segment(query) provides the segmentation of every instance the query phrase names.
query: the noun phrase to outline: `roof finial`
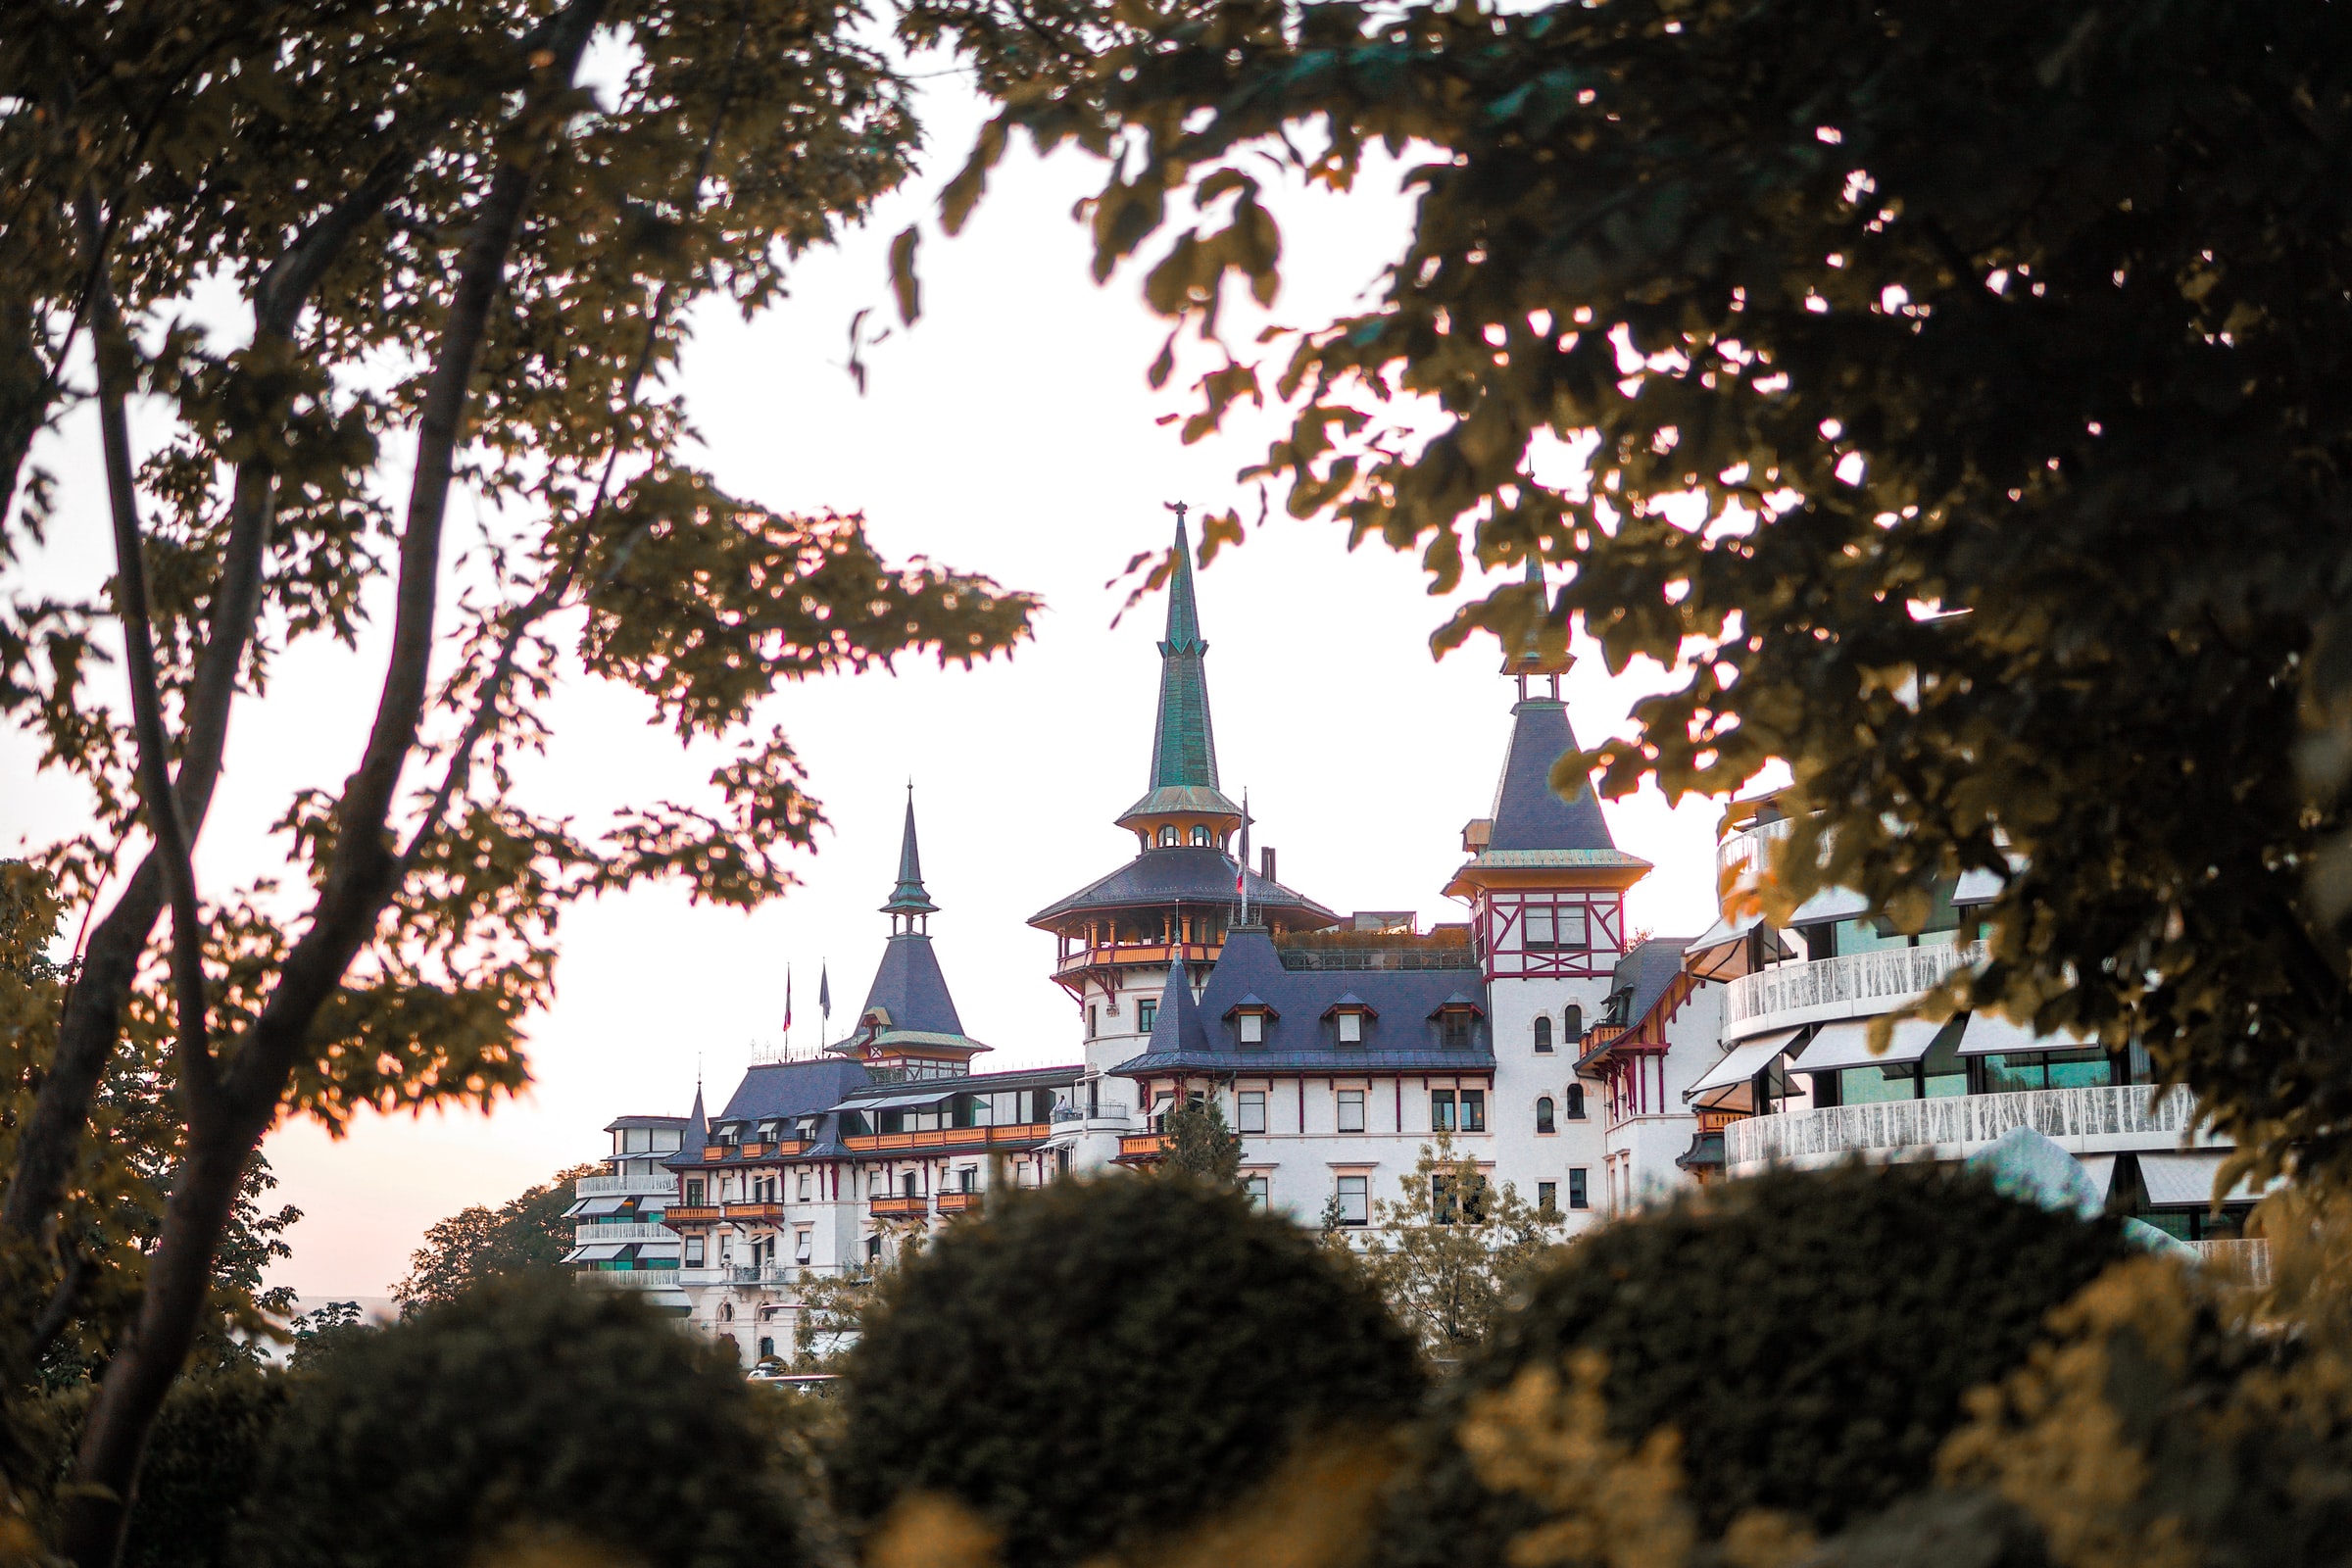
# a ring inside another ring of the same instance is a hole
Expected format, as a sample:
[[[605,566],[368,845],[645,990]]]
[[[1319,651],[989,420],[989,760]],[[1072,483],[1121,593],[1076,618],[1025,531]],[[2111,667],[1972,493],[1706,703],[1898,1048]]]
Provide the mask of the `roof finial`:
[[[882,910],[894,916],[894,934],[898,917],[906,917],[906,929],[912,929],[912,917],[936,912],[937,906],[929,898],[923,884],[909,778],[903,829],[902,847],[897,885]]]

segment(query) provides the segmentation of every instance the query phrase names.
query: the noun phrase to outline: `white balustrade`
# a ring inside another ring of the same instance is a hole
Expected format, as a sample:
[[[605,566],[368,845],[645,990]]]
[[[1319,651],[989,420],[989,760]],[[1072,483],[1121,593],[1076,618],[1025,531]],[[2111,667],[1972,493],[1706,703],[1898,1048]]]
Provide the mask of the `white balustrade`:
[[[1724,1130],[1727,1173],[1746,1175],[1774,1163],[1820,1165],[1853,1154],[1910,1153],[1923,1157],[1954,1157],[1976,1151],[2018,1126],[2032,1127],[2079,1153],[2114,1151],[2161,1140],[2166,1147],[2183,1147],[2195,1134],[2194,1100],[2185,1090],[2176,1088],[2154,1098],[2146,1086],[2100,1086],[1864,1103],[1752,1117],[1732,1123]],[[2201,1135],[2194,1143],[2211,1146],[2211,1135]]]
[[[677,1178],[672,1172],[588,1176],[575,1180],[575,1196],[581,1198],[601,1196],[648,1196],[673,1194],[676,1190]]]
[[[612,1224],[599,1224],[583,1222],[575,1226],[575,1245],[583,1246],[619,1243],[657,1242],[677,1243],[680,1239],[678,1234],[663,1225],[640,1223]]]
[[[1975,965],[1984,956],[1982,944],[1937,942],[1914,947],[1892,947],[1808,961],[1780,964],[1737,978],[1728,984],[1726,1000],[1727,1035],[1736,1040],[1799,1025],[1882,1014],[1919,996],[1955,971]]]

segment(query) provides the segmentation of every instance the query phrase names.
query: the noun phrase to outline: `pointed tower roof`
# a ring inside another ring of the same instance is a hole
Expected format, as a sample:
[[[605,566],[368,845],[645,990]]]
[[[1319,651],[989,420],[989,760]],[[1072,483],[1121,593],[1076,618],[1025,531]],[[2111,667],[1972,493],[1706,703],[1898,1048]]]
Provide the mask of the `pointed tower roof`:
[[[897,886],[881,910],[895,914],[926,914],[937,911],[938,907],[928,897],[921,875],[916,828],[909,781],[905,812]]]
[[[1190,981],[1187,966],[1180,961],[1169,966],[1147,1050],[1150,1054],[1170,1053],[1202,1053],[1212,1049]]]
[[[1159,645],[1162,664],[1149,792],[1117,819],[1122,826],[1138,826],[1146,819],[1181,814],[1230,817],[1237,826],[1242,812],[1221,793],[1205,679],[1204,657],[1208,646],[1200,634],[1191,555],[1184,514],[1179,511],[1173,549],[1173,570],[1169,579],[1166,634]]]
[[[706,1114],[703,1086],[698,1076],[696,1093],[679,1151],[663,1163],[673,1165],[699,1162],[710,1140],[708,1118]]]
[[[1472,821],[1464,828],[1464,847],[1472,857],[1447,887],[1450,895],[1482,882],[1487,872],[1546,873],[1553,881],[1560,872],[1589,873],[1594,881],[1626,886],[1647,872],[1651,863],[1617,849],[1589,779],[1579,779],[1572,798],[1553,791],[1549,773],[1561,757],[1578,748],[1563,701],[1555,697],[1522,697],[1513,707],[1513,727],[1490,816]]]

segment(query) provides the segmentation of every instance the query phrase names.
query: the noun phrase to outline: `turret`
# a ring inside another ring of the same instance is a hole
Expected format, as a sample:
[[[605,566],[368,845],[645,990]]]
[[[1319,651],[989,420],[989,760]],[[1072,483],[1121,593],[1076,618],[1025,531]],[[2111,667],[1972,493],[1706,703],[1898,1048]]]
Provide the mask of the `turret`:
[[[971,1057],[990,1049],[965,1035],[927,930],[928,915],[939,910],[923,884],[911,794],[908,788],[897,883],[882,908],[893,925],[883,956],[851,1034],[826,1048],[830,1053],[855,1058],[881,1072],[895,1071],[911,1078],[947,1076],[966,1072]]]

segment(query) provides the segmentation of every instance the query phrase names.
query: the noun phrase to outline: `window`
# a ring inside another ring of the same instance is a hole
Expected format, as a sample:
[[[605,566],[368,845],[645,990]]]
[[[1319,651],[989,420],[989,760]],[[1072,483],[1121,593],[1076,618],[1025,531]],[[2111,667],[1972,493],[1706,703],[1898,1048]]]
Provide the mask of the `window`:
[[[1581,1083],[1571,1083],[1565,1090],[1566,1110],[1566,1119],[1579,1120],[1587,1118],[1586,1092]]]
[[[869,1199],[881,1195],[884,1191],[884,1178],[881,1172],[877,1171],[868,1172],[867,1195]]]
[[[958,1190],[966,1195],[977,1192],[977,1182],[978,1166],[968,1165],[959,1168],[957,1173]]]
[[[1204,824],[1195,824],[1191,830],[1190,841],[1193,847],[1206,848],[1211,847],[1211,830]]]
[[[1432,1177],[1432,1210],[1435,1224],[1451,1225],[1457,1221],[1474,1225],[1486,1223],[1485,1202],[1487,1185],[1483,1176],[1472,1174],[1460,1192],[1458,1209],[1455,1178],[1448,1173]]]
[[[877,1234],[868,1236],[865,1240],[865,1256],[870,1263],[880,1260],[882,1244],[881,1237]]]
[[[1149,998],[1138,1001],[1138,1026],[1140,1032],[1149,1033],[1152,1031],[1155,1023],[1157,1008],[1157,999]]]
[[[807,1201],[811,1198],[811,1173],[803,1170],[798,1177],[797,1196],[800,1200]]]
[[[761,1359],[769,1359],[774,1357],[775,1353],[773,1338],[763,1336],[759,1339],[759,1353]]]
[[[1482,1133],[1486,1131],[1485,1105],[1485,1092],[1481,1090],[1462,1090],[1460,1094],[1460,1130],[1466,1133]]]
[[[1339,1043],[1345,1045],[1360,1045],[1363,1041],[1363,1014],[1359,1011],[1348,1010],[1339,1012],[1336,1016],[1337,1036]]]
[[[1247,1177],[1244,1184],[1246,1197],[1251,1204],[1260,1208],[1267,1208],[1270,1204],[1270,1186],[1268,1177],[1259,1174]]]
[[[1444,1048],[1450,1050],[1466,1050],[1471,1046],[1473,1014],[1466,1008],[1452,1008],[1442,1014],[1442,1036]]]
[[[1540,1015],[1534,1021],[1534,1039],[1533,1050],[1535,1054],[1548,1054],[1554,1052],[1552,1022],[1548,1015]]]
[[[1580,951],[1589,947],[1589,908],[1584,905],[1543,906],[1526,906],[1523,913],[1524,947],[1531,951]]]
[[[1239,1043],[1246,1046],[1254,1046],[1263,1044],[1265,1016],[1262,1012],[1252,1010],[1237,1013],[1236,1022]]]
[[[1237,1094],[1236,1131],[1246,1134],[1263,1134],[1266,1130],[1266,1096],[1264,1091],[1247,1091]]]
[[[1090,1004],[1087,1010],[1087,1038],[1092,1039],[1096,1037],[1099,1031],[1099,1008],[1096,1004]]]
[[[802,1265],[807,1265],[811,1261],[812,1250],[812,1233],[810,1227],[796,1227],[795,1236],[795,1261]]]
[[[1573,1210],[1584,1210],[1590,1208],[1587,1169],[1579,1167],[1568,1170],[1568,1207]]]
[[[1178,833],[1174,824],[1163,824],[1158,830],[1158,843],[1160,848],[1172,848],[1178,845]]]
[[[700,1236],[690,1236],[685,1239],[683,1262],[684,1266],[698,1268],[704,1266],[706,1240]]]
[[[685,1184],[685,1206],[694,1207],[705,1206],[706,1182],[702,1179],[690,1179]]]
[[[1569,1004],[1564,1012],[1564,1032],[1570,1042],[1580,1041],[1584,1033],[1583,1010],[1580,1004]]]
[[[1535,1131],[1539,1134],[1553,1134],[1556,1130],[1554,1101],[1548,1097],[1542,1097],[1537,1100],[1535,1109]]]
[[[1365,1112],[1366,1091],[1359,1089],[1342,1089],[1337,1093],[1337,1131],[1345,1133],[1362,1133],[1365,1129]]]
[[[1453,1090],[1432,1090],[1431,1095],[1431,1130],[1450,1132],[1456,1129],[1456,1100]]]
[[[1540,1181],[1537,1185],[1537,1205],[1540,1216],[1557,1217],[1557,1182]]]
[[[1338,1221],[1342,1225],[1359,1227],[1367,1225],[1369,1220],[1368,1177],[1361,1175],[1343,1175],[1338,1177],[1335,1196]]]
[[[902,1196],[910,1199],[917,1197],[917,1174],[911,1170],[902,1173]]]

